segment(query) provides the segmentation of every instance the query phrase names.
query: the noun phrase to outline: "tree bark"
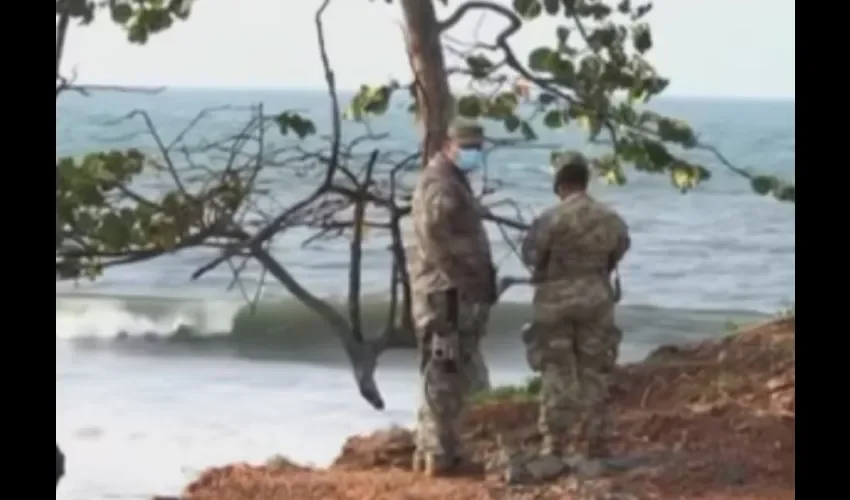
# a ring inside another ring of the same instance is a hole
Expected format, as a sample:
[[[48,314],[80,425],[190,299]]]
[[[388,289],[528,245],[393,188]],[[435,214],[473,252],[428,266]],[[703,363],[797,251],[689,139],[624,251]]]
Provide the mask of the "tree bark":
[[[422,142],[423,162],[427,163],[431,156],[441,148],[454,113],[454,101],[449,86],[440,37],[440,30],[432,0],[401,0],[406,27],[407,49],[415,79],[418,112],[423,125],[424,133]]]
[[[65,457],[56,442],[56,487],[58,490],[58,484],[65,473]]]

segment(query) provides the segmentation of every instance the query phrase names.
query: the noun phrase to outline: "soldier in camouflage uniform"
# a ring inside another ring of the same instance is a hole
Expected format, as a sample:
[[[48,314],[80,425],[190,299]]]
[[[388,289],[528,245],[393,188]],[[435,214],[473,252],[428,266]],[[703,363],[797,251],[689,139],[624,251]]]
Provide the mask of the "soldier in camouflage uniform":
[[[556,159],[554,189],[561,201],[538,217],[533,223],[522,247],[523,261],[531,269],[535,287],[532,322],[523,334],[529,364],[541,377],[539,429],[543,438],[542,454],[559,456],[564,452],[566,437],[573,425],[585,418],[585,432],[589,442],[588,455],[599,458],[607,454],[606,439],[610,425],[608,378],[616,362],[621,334],[614,322],[614,307],[619,297],[619,284],[615,292],[609,277],[631,245],[627,225],[615,211],[590,197],[586,191],[590,174],[587,160],[579,153],[567,153]]]
[[[484,228],[478,203],[471,190],[465,172],[480,167],[483,130],[478,124],[459,122],[452,126],[445,147],[432,158],[420,175],[413,194],[412,211],[415,244],[409,257],[413,315],[420,349],[423,398],[417,417],[416,450],[413,459],[414,469],[436,475],[467,470],[471,464],[460,455],[459,420],[469,394],[475,388],[488,382],[479,380],[487,375],[478,345],[485,331],[490,306],[495,302],[495,275],[489,242]]]

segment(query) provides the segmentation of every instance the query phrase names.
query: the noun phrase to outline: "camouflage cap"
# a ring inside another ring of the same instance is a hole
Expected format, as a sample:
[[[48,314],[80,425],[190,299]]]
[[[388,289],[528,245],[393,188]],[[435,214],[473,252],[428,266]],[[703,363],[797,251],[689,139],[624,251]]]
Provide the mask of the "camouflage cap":
[[[580,184],[586,187],[590,174],[590,166],[586,157],[582,154],[576,151],[567,151],[560,154],[554,155],[551,160],[553,172],[553,191],[558,195],[561,185],[566,184]]]
[[[565,167],[571,165],[589,167],[589,163],[584,155],[577,151],[572,150],[557,155],[552,158],[551,165],[554,173],[556,174]]]
[[[448,132],[449,138],[461,145],[466,144],[478,145],[484,140],[484,131],[482,126],[475,121],[463,119],[457,119],[451,123]]]

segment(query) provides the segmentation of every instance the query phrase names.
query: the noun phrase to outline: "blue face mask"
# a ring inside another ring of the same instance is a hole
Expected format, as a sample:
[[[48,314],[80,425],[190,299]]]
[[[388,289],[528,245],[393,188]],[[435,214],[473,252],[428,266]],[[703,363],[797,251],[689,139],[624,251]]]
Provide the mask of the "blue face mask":
[[[483,151],[476,149],[459,149],[456,154],[455,158],[455,162],[459,169],[466,173],[470,173],[478,170],[483,167],[484,161]]]

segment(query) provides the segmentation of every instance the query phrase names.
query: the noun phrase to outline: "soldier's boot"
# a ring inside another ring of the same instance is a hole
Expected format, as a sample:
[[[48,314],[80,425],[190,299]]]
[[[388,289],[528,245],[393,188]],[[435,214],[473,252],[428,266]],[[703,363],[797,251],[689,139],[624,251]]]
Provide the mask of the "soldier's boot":
[[[588,458],[593,459],[598,459],[602,460],[611,458],[612,454],[608,441],[608,440],[598,435],[596,438],[592,439],[588,442]]]
[[[546,433],[543,438],[539,454],[535,457],[529,459],[525,465],[525,475],[535,481],[546,481],[551,480],[568,471],[569,467],[564,459],[565,444],[564,439],[559,436],[554,436]]]
[[[426,457],[425,453],[418,450],[413,452],[411,462],[411,470],[415,473],[421,473],[425,471]]]
[[[560,436],[556,436],[548,433],[543,436],[540,451],[540,456],[551,456],[559,458],[563,458],[566,448],[565,440]]]
[[[484,475],[485,469],[483,465],[475,462],[464,456],[458,455],[446,455],[426,454],[424,464],[424,475],[434,478],[439,477],[478,476]]]
[[[610,411],[607,407],[598,410],[592,415],[588,419],[586,426],[586,435],[588,443],[587,453],[589,459],[606,459],[611,457],[610,440],[610,434],[612,426],[612,416]]]

